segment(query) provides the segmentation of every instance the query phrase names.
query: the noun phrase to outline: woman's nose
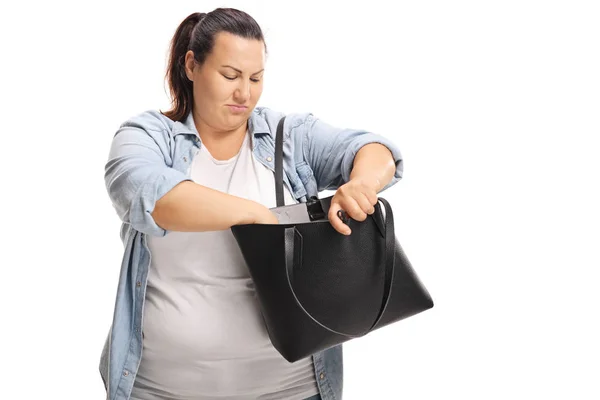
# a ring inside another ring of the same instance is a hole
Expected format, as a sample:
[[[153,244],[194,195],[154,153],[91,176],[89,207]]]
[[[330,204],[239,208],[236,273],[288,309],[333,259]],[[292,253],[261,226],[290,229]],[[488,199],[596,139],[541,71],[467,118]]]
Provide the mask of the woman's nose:
[[[241,103],[245,103],[250,97],[250,83],[246,81],[242,81],[242,82],[238,87],[235,92],[235,99]]]

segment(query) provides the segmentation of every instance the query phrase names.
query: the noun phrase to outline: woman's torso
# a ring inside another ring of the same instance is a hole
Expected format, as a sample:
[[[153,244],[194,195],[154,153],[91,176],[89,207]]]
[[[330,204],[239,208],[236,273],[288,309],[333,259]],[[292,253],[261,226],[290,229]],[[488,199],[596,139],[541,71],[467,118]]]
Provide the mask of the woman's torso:
[[[286,361],[271,344],[263,322],[253,284],[237,244],[230,230],[208,232],[172,232],[162,237],[147,237],[151,258],[143,320],[143,348],[142,357],[131,398],[148,400],[161,399],[195,400],[221,398],[234,399],[303,399],[318,393],[312,359],[308,358],[292,364]],[[226,193],[258,202],[268,207],[275,207],[275,189],[273,172],[257,161],[252,154],[252,137],[248,133],[238,155],[229,160],[217,161],[201,145],[190,164],[189,176],[197,183]],[[292,204],[296,202],[287,189],[284,189],[286,204]]]

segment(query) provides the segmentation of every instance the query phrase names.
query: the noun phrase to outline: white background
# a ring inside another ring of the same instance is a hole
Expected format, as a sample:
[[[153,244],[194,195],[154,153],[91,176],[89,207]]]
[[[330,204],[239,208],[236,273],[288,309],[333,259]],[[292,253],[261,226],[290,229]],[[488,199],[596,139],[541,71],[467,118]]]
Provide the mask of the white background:
[[[600,13],[594,1],[430,1],[390,3],[373,0],[359,3],[320,1],[285,2],[217,1],[139,2],[35,2],[3,3],[0,10],[1,72],[1,203],[2,241],[0,257],[1,356],[0,397],[4,399],[102,399],[104,391],[98,370],[100,352],[111,321],[122,253],[118,218],[104,189],[103,172],[112,135],[124,120],[147,109],[166,109],[169,105],[163,78],[169,40],[180,21],[191,13],[228,5],[249,12],[264,29],[269,51],[264,93],[259,104],[287,112],[308,111],[337,126],[369,129],[393,139],[401,148],[406,166],[403,180],[382,194],[394,207],[397,237],[436,303],[434,308],[345,345],[345,399],[600,399],[599,254]]]

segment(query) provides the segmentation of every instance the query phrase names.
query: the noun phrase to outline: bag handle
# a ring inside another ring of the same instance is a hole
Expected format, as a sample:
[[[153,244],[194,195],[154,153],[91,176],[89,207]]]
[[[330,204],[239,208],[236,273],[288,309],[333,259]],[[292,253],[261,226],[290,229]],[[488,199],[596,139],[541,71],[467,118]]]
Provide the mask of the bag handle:
[[[275,157],[275,180],[276,198],[277,208],[285,205],[284,201],[283,186],[283,128],[284,124],[285,116],[281,118],[278,124],[276,136]]]
[[[392,288],[395,265],[395,235],[392,208],[389,203],[384,198],[379,198],[385,209],[385,247],[384,264],[385,268],[384,281],[384,291],[380,308],[373,324],[364,332],[358,335],[340,332],[333,329],[320,322],[309,313],[301,303],[296,294],[293,287],[293,273],[294,269],[301,268],[302,262],[301,258],[302,250],[302,237],[295,227],[286,228],[284,233],[285,237],[285,263],[287,279],[290,290],[296,302],[302,311],[317,324],[330,332],[350,338],[355,338],[363,336],[372,331],[375,326],[380,322],[388,305]],[[370,218],[383,218],[381,207],[377,203],[376,211]]]

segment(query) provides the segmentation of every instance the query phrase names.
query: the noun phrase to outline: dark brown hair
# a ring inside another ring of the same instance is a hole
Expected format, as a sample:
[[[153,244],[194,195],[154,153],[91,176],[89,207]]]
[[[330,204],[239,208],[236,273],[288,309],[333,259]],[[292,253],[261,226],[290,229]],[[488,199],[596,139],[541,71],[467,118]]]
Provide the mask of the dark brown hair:
[[[264,43],[264,38],[261,28],[253,18],[245,12],[231,8],[218,8],[208,13],[193,13],[183,20],[177,29],[171,41],[169,53],[169,60],[165,78],[168,84],[172,100],[172,109],[162,114],[175,121],[181,121],[186,118],[193,105],[193,87],[185,72],[185,55],[188,50],[192,50],[197,63],[201,66],[213,49],[216,34],[220,32],[228,32],[243,38],[260,40]]]

